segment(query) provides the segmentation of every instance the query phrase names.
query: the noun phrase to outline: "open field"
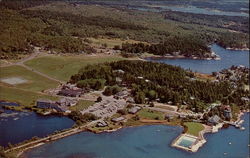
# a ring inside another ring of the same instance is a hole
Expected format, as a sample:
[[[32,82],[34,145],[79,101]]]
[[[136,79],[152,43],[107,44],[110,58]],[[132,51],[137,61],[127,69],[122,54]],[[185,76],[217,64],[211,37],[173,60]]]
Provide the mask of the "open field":
[[[89,64],[102,63],[107,62],[116,61],[124,59],[124,58],[117,56],[88,56],[84,55],[86,56],[49,56],[37,58],[26,62],[25,65],[26,65],[32,68],[48,75],[54,78],[65,81],[68,81],[72,75],[77,73],[78,72],[80,68]]]
[[[121,46],[124,43],[132,43],[130,44],[138,43],[142,43],[140,42],[142,41],[130,40],[125,40],[117,38],[88,38],[92,43],[92,45],[97,46],[102,46],[103,44],[107,44],[107,47],[112,48],[117,45]],[[141,42],[143,43],[147,44],[146,42]]]
[[[12,66],[8,67],[5,67],[1,68],[1,79],[16,78],[20,78],[27,81],[24,83],[23,83],[12,85],[14,87],[31,91],[39,91],[46,90],[46,89],[55,87],[59,84],[57,82],[50,80],[33,72],[26,69],[21,66]]]
[[[138,112],[138,116],[143,119],[160,120],[163,120],[164,118],[164,117],[163,113],[147,109],[142,109],[142,110]]]
[[[187,126],[188,130],[187,129],[187,133],[195,136],[198,136],[200,131],[201,131],[205,128],[204,127],[201,123],[191,122],[187,122],[183,124],[186,126]]]
[[[27,106],[33,106],[35,105],[35,101],[39,98],[45,98],[53,100],[56,100],[57,98],[58,97],[49,96],[42,94],[25,90],[18,89],[16,88],[8,87],[1,85],[0,86],[0,100],[2,100],[6,101],[19,103],[19,104]]]
[[[94,104],[94,102],[92,101],[85,100],[81,100],[76,104],[78,105],[72,106],[69,108],[71,111],[80,111],[85,109]]]

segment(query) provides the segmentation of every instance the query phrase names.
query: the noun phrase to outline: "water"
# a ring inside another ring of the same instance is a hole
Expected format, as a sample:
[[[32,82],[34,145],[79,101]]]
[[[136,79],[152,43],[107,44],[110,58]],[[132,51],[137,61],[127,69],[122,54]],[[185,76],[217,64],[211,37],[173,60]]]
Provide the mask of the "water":
[[[248,140],[249,142],[249,113],[244,115],[245,122],[242,124],[247,130],[242,131],[233,127],[221,130],[218,133],[205,135],[208,142],[196,153],[191,153],[171,147],[170,145],[173,140],[182,132],[182,128],[174,126],[154,125],[129,128],[125,128],[112,133],[93,134],[89,132],[85,132],[62,139],[39,147],[26,153],[25,156],[29,158],[39,157],[54,158],[68,158],[73,157],[96,158],[162,158],[166,157],[175,158],[184,158],[188,157],[197,158],[218,158],[222,157],[229,158],[246,158],[249,153]],[[228,145],[230,141],[232,144]],[[224,153],[228,153],[225,156]]]
[[[222,70],[222,69],[229,68],[233,65],[243,65],[247,67],[249,67],[249,51],[232,50],[228,50],[221,47],[215,44],[213,44],[211,48],[212,50],[213,51],[221,57],[221,60],[202,60],[182,59],[149,59],[147,60],[154,61],[155,61],[168,64],[173,65],[179,66],[185,69],[190,69],[193,71],[204,73],[210,73]]]
[[[6,117],[3,116],[3,114],[0,114],[0,145],[3,146],[7,146],[8,143],[15,144],[31,138],[35,136],[42,137],[43,137],[54,132],[54,131],[72,127],[74,123],[74,121],[66,117],[50,116],[42,116],[38,115],[33,112],[20,112],[9,110],[4,110],[4,114],[11,114],[10,116]],[[12,103],[8,103],[8,105],[17,106],[17,104]],[[4,109],[1,109],[1,103],[0,105],[0,111]]]
[[[190,13],[201,14],[214,15],[218,15],[235,16],[243,16],[248,17],[249,15],[249,14],[242,12],[231,12],[221,11],[213,9],[200,8],[193,6],[159,6],[160,8],[164,10],[168,9],[172,11],[176,11]]]
[[[196,140],[197,139],[188,140],[191,138],[187,139],[183,138],[184,139],[181,139],[180,143],[178,145],[185,147],[190,147]]]

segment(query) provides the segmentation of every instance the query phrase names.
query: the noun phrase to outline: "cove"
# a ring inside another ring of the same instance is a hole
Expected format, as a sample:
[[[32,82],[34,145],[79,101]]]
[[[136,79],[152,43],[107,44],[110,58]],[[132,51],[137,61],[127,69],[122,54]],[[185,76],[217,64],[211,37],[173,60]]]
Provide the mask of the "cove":
[[[41,116],[33,112],[22,112],[10,110],[4,110],[4,112],[5,113],[0,114],[0,145],[3,146],[7,146],[8,144],[9,143],[14,144],[19,143],[25,140],[30,139],[35,136],[42,137],[43,137],[56,131],[72,127],[74,123],[74,121],[66,117],[52,116]],[[6,103],[13,106],[18,106],[18,104],[10,103]],[[1,104],[7,105],[5,103],[1,103],[0,106],[0,111],[2,108],[1,109]]]
[[[235,50],[228,50],[221,47],[216,44],[213,44],[210,49],[221,57],[221,60],[203,60],[183,59],[171,59],[161,58],[159,59],[147,58],[148,61],[153,61],[172,65],[179,66],[185,69],[190,69],[194,72],[206,73],[210,73],[220,71],[223,69],[225,69],[229,68],[233,65],[237,66],[239,65],[243,65],[247,67],[249,67],[249,51]]]
[[[23,157],[33,158],[34,157],[59,158],[82,157],[87,158],[158,158],[168,157],[175,158],[180,158],[193,157],[191,158],[231,157],[244,158],[248,156],[249,124],[249,112],[242,117],[246,121],[242,124],[247,130],[242,131],[233,127],[221,130],[217,133],[213,134],[206,134],[207,143],[196,153],[191,153],[171,147],[170,143],[184,130],[180,127],[174,126],[156,125],[135,127],[124,128],[115,132],[109,133],[93,134],[95,133],[85,132],[62,139],[39,147],[29,151],[24,154]],[[228,143],[231,142],[231,145]]]

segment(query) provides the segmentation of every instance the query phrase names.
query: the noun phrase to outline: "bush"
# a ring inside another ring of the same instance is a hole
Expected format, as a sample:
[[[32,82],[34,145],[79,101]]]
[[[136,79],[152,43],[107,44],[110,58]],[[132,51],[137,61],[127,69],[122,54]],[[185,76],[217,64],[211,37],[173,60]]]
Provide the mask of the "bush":
[[[125,109],[121,109],[116,112],[122,115],[126,115],[127,111]]]

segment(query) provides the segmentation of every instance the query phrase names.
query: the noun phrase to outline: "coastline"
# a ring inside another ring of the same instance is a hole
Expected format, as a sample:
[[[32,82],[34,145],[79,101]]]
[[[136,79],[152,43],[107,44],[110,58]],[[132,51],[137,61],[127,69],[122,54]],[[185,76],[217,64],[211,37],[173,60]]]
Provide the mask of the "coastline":
[[[150,59],[156,60],[159,59],[185,59],[200,60],[221,60],[220,57],[211,57],[207,58],[193,57],[188,57],[179,55],[177,56],[159,56],[151,55],[153,56],[141,57],[141,58],[145,60]]]
[[[5,151],[6,153],[14,151],[18,152],[17,153],[16,157],[22,157],[23,154],[29,150],[54,141],[76,134],[83,132],[92,132],[98,134],[106,132],[107,133],[114,132],[121,129],[126,128],[130,128],[142,126],[153,125],[160,125],[175,126],[184,127],[179,124],[172,124],[165,121],[164,122],[160,121],[152,122],[149,120],[146,121],[144,120],[139,121],[144,124],[133,125],[131,126],[121,126],[117,128],[109,130],[104,130],[96,132],[96,131],[91,130],[84,125],[79,127],[75,127],[65,131],[53,135],[53,134],[47,137],[43,138],[17,146],[13,148],[9,149]],[[211,128],[212,127],[203,124],[204,128],[203,130],[199,132],[199,137],[198,135],[197,140],[194,144],[193,143],[191,148],[180,148],[190,152],[197,152],[199,148],[203,146],[207,141],[204,136],[204,134],[209,133],[214,133]],[[183,135],[185,136],[189,135],[186,133],[182,133],[181,135],[174,139],[174,140],[171,144],[172,147],[177,147],[173,144],[176,143],[178,139],[182,137]],[[238,118],[237,121],[241,120],[241,118],[244,114],[249,112],[249,110],[247,111],[242,111],[238,114]],[[222,128],[222,126],[221,125],[218,129]],[[191,137],[197,137],[192,135],[191,135]]]
[[[229,50],[242,51],[249,51],[250,49],[248,48],[236,48],[226,47],[225,49]]]

